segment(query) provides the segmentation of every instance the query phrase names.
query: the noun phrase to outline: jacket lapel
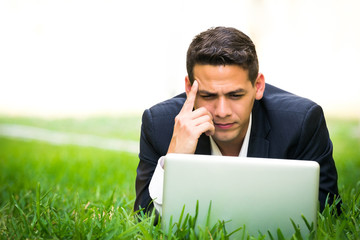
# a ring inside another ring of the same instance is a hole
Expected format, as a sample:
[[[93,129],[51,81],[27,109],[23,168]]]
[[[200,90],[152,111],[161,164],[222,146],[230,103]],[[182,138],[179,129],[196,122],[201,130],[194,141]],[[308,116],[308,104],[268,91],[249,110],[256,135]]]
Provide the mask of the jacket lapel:
[[[248,157],[258,157],[267,158],[269,155],[269,141],[267,137],[271,129],[268,119],[265,112],[262,107],[261,102],[255,101],[252,113],[252,124],[250,137],[248,151]]]
[[[195,153],[195,154],[210,155],[211,155],[211,149],[210,142],[210,138],[204,134],[202,134],[199,139],[198,142],[197,147]]]

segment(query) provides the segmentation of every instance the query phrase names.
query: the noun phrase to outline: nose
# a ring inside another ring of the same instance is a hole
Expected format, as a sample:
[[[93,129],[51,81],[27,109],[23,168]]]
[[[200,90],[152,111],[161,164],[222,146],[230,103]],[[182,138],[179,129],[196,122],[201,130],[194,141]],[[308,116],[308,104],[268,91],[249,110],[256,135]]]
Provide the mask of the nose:
[[[230,104],[226,98],[224,97],[220,97],[217,102],[215,111],[215,115],[220,118],[224,118],[231,115],[231,109]]]

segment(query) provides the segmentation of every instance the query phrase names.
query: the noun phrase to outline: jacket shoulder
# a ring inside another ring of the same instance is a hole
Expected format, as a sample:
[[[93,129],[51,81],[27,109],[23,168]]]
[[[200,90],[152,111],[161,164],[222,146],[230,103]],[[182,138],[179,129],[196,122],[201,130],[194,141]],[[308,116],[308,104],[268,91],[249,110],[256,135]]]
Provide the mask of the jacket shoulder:
[[[317,104],[309,99],[299,96],[281,89],[269,84],[266,84],[265,92],[263,97],[260,101],[264,106],[265,110],[273,112],[274,111],[278,113],[284,112],[293,113],[299,113],[297,114],[305,113],[315,106],[319,106]]]
[[[258,138],[258,137],[266,139],[269,144],[268,157],[296,159],[315,159],[317,156],[302,156],[298,152],[305,152],[301,148],[305,147],[312,137],[317,135],[315,133],[320,130],[325,132],[327,131],[324,116],[321,107],[314,102],[306,98],[301,97],[268,84],[267,84],[263,98],[255,102],[253,112],[253,119],[252,136]],[[328,136],[326,139],[318,142],[328,143]]]
[[[186,99],[186,93],[182,93],[174,97],[159,103],[153,106],[147,110],[145,111],[150,111],[151,114],[153,118],[164,117],[168,116],[169,117],[175,117],[180,111]]]

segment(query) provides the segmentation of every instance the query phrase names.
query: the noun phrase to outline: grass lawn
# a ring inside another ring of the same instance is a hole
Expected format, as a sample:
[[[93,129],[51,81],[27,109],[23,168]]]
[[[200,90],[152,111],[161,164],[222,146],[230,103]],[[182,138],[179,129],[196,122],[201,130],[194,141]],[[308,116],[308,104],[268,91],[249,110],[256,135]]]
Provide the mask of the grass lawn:
[[[172,239],[221,239],[226,237],[221,222],[213,228],[201,230],[195,235],[192,219],[188,219],[183,228],[168,234],[162,232],[160,225],[153,226],[154,216],[140,216],[143,221],[136,221],[136,215],[132,210],[135,197],[135,181],[138,159],[136,154],[67,145],[56,146],[37,141],[25,141],[0,137],[0,239],[41,239],[45,238],[74,239]],[[340,217],[331,213],[331,206],[318,216],[318,233],[312,233],[311,238],[318,239],[360,239],[360,121],[329,119],[328,125],[334,148],[334,156],[338,170],[340,193],[343,199],[343,213]],[[50,120],[29,118],[10,118],[4,116],[0,118],[0,123],[15,123],[61,131],[92,134],[105,137],[114,137],[129,140],[139,140],[140,116],[121,118],[63,119]],[[271,238],[270,235],[245,237],[258,239]],[[273,237],[281,239],[281,235]]]

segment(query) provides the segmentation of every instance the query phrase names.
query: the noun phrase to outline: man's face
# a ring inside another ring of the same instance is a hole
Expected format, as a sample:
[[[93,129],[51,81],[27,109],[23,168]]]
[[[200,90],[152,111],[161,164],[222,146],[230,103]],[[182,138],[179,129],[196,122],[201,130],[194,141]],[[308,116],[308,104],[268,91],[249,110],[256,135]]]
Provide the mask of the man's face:
[[[261,99],[265,86],[263,74],[259,75],[253,87],[248,77],[248,71],[237,65],[222,65],[218,66],[208,65],[194,65],[194,79],[198,81],[199,85],[197,96],[195,102],[195,108],[205,107],[210,112],[213,117],[213,121],[215,128],[215,132],[213,138],[217,144],[240,144],[245,137],[251,113],[255,99]],[[191,86],[187,77],[186,80],[186,93],[190,90]]]

